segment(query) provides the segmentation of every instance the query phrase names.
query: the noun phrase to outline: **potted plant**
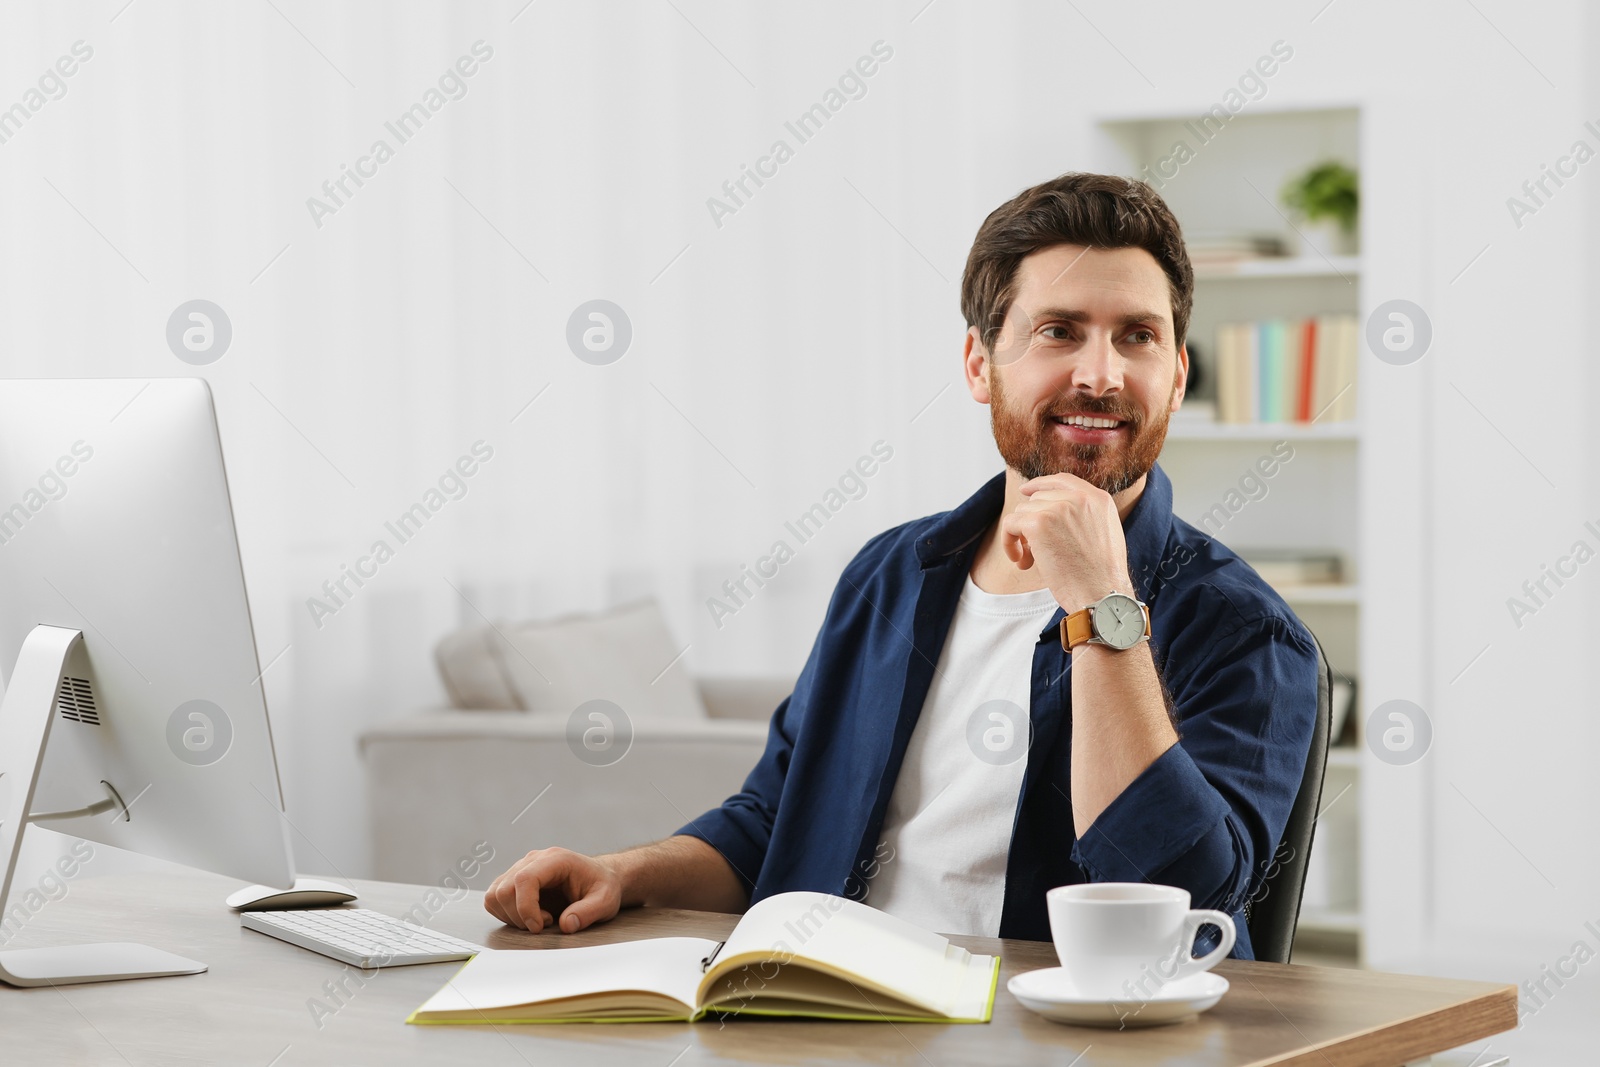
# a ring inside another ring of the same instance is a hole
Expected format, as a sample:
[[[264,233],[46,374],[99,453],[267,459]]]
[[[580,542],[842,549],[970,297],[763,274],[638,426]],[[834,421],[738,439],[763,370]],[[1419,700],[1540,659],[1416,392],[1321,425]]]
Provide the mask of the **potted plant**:
[[[1359,209],[1359,184],[1357,172],[1337,161],[1329,160],[1317,164],[1286,183],[1281,192],[1283,203],[1300,221],[1298,226],[1306,246],[1306,252],[1328,255],[1347,255],[1356,252],[1356,232]]]

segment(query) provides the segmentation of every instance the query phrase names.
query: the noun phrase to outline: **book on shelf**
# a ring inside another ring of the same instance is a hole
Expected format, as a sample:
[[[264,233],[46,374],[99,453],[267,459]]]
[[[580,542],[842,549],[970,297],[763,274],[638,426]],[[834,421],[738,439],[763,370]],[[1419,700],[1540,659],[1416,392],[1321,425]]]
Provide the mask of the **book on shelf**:
[[[1262,579],[1275,588],[1315,585],[1334,585],[1342,583],[1344,572],[1342,556],[1338,552],[1295,549],[1259,548],[1239,548],[1238,553]]]
[[[843,897],[813,892],[787,892],[768,897],[749,907],[725,941],[686,937],[663,937],[568,949],[482,950],[406,1021],[423,1024],[692,1021],[710,1014],[800,1017],[900,1022],[987,1022],[991,1019],[1000,958],[972,953],[905,920]]]
[[[1355,315],[1330,314],[1301,319],[1278,318],[1221,324],[1217,329],[1215,366],[1218,420],[1227,423],[1345,423],[1355,418],[1355,380],[1358,350],[1358,329]]]
[[[1230,268],[1247,261],[1265,258],[1282,258],[1288,253],[1282,235],[1277,234],[1225,231],[1212,233],[1199,233],[1186,235],[1185,244],[1193,268],[1202,271],[1209,268]]]

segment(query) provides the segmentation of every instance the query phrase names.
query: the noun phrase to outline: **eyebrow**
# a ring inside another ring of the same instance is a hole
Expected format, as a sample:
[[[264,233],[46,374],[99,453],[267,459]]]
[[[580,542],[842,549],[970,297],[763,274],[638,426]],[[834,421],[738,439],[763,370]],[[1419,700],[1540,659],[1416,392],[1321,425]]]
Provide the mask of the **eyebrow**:
[[[1060,320],[1082,323],[1090,321],[1093,317],[1089,312],[1080,309],[1051,307],[1039,309],[1030,316],[1037,321]],[[1164,313],[1148,310],[1137,310],[1118,317],[1114,323],[1119,326],[1125,326],[1141,323],[1167,324],[1168,318]]]

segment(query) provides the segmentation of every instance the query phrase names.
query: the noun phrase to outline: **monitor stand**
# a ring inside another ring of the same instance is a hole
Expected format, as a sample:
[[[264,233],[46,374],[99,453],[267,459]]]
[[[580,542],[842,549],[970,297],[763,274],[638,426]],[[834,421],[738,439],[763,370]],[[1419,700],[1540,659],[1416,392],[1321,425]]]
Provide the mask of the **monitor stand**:
[[[0,856],[5,864],[0,884],[0,918],[6,913],[26,824],[123,809],[123,819],[131,818],[114,787],[104,782],[109,797],[81,810],[40,814],[31,811],[36,785],[55,711],[57,693],[69,656],[83,637],[80,630],[38,624],[25,639],[0,706],[0,786],[9,786],[9,798],[0,814]],[[0,951],[0,981],[22,987],[72,984],[200,973],[208,968],[202,963],[138,943],[104,943]]]

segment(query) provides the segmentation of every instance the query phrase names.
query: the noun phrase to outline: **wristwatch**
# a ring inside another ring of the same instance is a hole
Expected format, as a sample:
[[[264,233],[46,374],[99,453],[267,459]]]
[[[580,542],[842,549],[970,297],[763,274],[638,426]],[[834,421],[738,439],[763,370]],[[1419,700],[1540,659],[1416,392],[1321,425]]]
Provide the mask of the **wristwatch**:
[[[1061,623],[1061,640],[1063,649],[1070,654],[1074,648],[1085,643],[1106,645],[1116,650],[1126,650],[1149,638],[1151,633],[1149,610],[1147,605],[1126,594],[1112,592],[1100,600],[1066,616]]]

